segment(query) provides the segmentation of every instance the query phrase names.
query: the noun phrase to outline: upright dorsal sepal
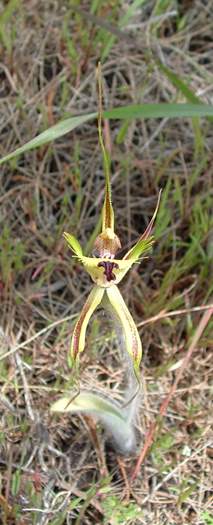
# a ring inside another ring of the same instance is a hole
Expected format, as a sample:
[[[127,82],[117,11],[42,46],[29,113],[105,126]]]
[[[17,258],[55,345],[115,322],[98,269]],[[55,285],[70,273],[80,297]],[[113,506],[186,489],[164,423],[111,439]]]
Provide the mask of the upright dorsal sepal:
[[[114,214],[111,197],[110,168],[110,162],[109,155],[105,147],[104,142],[102,131],[102,117],[103,113],[102,102],[103,91],[102,86],[101,69],[101,65],[99,61],[97,68],[98,96],[98,129],[99,141],[103,156],[103,160],[105,177],[105,193],[104,202],[102,210],[102,232],[97,238],[95,242],[95,246],[98,252],[101,257],[114,257],[116,253],[121,246],[120,241],[118,237],[114,232]]]

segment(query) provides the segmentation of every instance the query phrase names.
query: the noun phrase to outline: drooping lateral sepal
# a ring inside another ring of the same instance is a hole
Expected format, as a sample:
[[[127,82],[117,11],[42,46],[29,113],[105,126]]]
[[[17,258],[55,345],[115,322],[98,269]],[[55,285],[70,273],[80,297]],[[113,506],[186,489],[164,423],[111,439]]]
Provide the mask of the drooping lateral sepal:
[[[119,290],[116,285],[112,285],[111,287],[107,288],[107,295],[113,309],[120,322],[124,332],[125,339],[126,349],[132,361],[135,372],[138,379],[139,373],[139,368],[141,360],[142,354],[142,346],[139,334],[137,328],[124,300]]]
[[[89,295],[85,303],[78,319],[75,325],[72,337],[71,344],[69,364],[72,366],[78,362],[79,358],[79,354],[83,351],[85,346],[85,342],[86,330],[90,319],[95,310],[99,305],[103,297],[104,292],[104,288],[101,288],[97,286],[94,286]]]

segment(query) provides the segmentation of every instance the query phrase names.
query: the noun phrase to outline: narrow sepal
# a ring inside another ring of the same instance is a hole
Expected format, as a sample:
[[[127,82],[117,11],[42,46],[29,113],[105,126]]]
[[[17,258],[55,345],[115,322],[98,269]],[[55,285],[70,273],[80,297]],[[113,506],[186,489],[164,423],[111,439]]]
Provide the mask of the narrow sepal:
[[[98,116],[98,126],[99,142],[102,150],[104,167],[105,177],[105,194],[104,203],[102,211],[102,233],[108,228],[114,231],[114,213],[111,200],[111,195],[110,172],[110,160],[109,155],[105,147],[102,131],[102,120],[103,116],[102,99],[103,94],[101,72],[101,65],[99,61],[97,68],[98,92],[99,97],[98,98],[99,105]]]
[[[71,342],[70,357],[69,361],[70,367],[78,363],[79,358],[79,354],[84,350],[85,344],[85,340],[86,330],[90,319],[93,313],[100,303],[103,297],[104,292],[104,288],[102,288],[95,286],[91,291],[85,303],[78,319],[74,328]]]
[[[142,353],[142,346],[139,334],[137,328],[120,292],[116,285],[112,285],[111,287],[107,288],[107,292],[108,298],[115,312],[116,316],[118,316],[124,332],[126,347],[126,349],[132,360],[137,379],[139,382],[139,366],[141,361]]]
[[[148,238],[151,234],[152,229],[157,215],[160,203],[161,196],[162,190],[161,188],[158,195],[158,198],[155,210],[151,220],[150,221],[145,231],[141,237],[141,240],[144,240]]]
[[[105,168],[105,175],[106,179],[105,190],[105,196],[104,203],[102,211],[102,232],[103,232],[108,228],[114,231],[114,213],[111,200],[111,192],[110,181],[109,168]],[[108,159],[104,162],[108,163],[108,167],[109,165],[109,161]]]

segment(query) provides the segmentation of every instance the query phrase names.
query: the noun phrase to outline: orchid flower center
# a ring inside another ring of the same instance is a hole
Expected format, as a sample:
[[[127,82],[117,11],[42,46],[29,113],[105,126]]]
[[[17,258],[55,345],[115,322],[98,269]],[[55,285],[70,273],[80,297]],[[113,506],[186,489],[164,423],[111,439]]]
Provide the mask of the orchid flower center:
[[[99,263],[98,262],[98,267],[103,267],[104,269],[104,275],[105,275],[108,282],[109,282],[116,279],[116,277],[113,271],[114,268],[117,269],[119,268],[119,265],[117,263],[109,261],[103,261]]]

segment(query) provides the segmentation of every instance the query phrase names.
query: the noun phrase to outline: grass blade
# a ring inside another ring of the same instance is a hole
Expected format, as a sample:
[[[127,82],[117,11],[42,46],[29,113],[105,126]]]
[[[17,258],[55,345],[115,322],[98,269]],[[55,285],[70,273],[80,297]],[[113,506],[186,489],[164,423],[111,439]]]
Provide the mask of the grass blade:
[[[118,28],[124,29],[128,22],[135,13],[138,8],[142,6],[145,2],[145,0],[134,0],[133,2],[128,8],[125,14],[121,18],[118,24]],[[111,37],[107,39],[107,42],[105,47],[102,53],[101,60],[102,61],[104,61],[107,57],[117,37],[112,35]]]
[[[75,116],[61,121],[55,125],[49,128],[25,144],[1,159],[0,160],[0,164],[13,158],[23,153],[46,144],[55,140],[63,136],[67,133],[71,131],[80,125],[92,119],[97,116],[97,113],[90,113],[92,114],[87,114],[79,116]]]
[[[175,87],[185,96],[187,100],[193,103],[199,104],[202,102],[201,101],[188,86],[183,80],[170,69],[160,62],[156,62],[156,63],[159,68]]]
[[[160,62],[158,60],[156,63],[159,68],[173,85],[175,87],[182,93],[189,102],[197,104],[201,104],[202,100],[194,94],[194,93],[185,81],[184,81],[175,73],[170,69]],[[207,119],[212,122],[213,118],[211,116]]]
[[[110,119],[119,119],[150,118],[166,118],[201,117],[213,117],[213,106],[211,105],[190,103],[184,104],[170,103],[160,103],[158,104],[149,104],[125,106],[116,108],[103,112],[103,117]],[[97,112],[95,113],[91,113],[66,119],[49,128],[27,143],[0,159],[0,165],[5,162],[23,153],[46,144],[63,136],[82,124],[97,117]]]
[[[145,118],[174,118],[197,117],[202,117],[213,116],[213,107],[212,105],[189,103],[159,103],[155,104],[151,104],[133,105],[116,108],[104,112],[103,117],[111,119],[122,119]]]

